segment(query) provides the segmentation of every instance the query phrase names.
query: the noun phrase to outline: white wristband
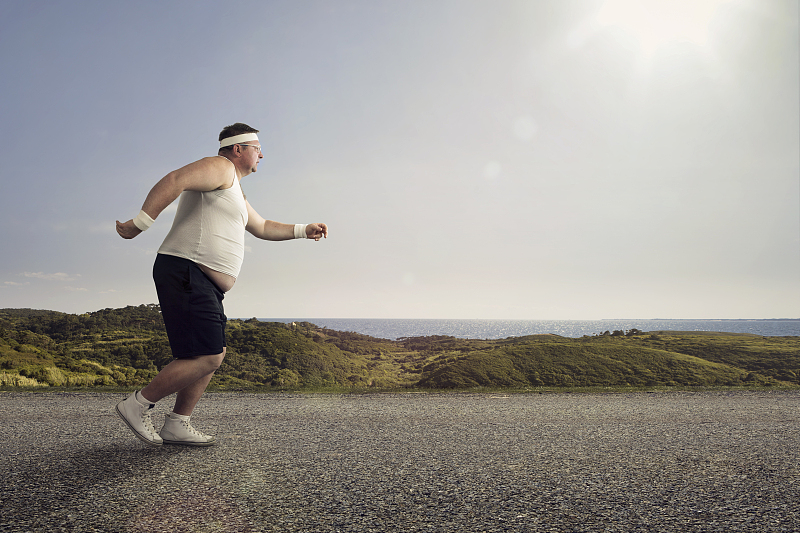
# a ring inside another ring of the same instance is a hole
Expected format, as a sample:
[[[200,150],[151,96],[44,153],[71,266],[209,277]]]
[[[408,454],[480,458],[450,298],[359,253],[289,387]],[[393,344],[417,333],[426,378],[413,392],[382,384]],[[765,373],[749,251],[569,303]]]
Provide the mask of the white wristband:
[[[306,230],[307,224],[295,224],[294,227],[294,238],[296,239],[307,238]]]
[[[146,213],[141,209],[139,213],[133,220],[134,225],[141,231],[145,231],[154,223],[154,219],[153,219]]]

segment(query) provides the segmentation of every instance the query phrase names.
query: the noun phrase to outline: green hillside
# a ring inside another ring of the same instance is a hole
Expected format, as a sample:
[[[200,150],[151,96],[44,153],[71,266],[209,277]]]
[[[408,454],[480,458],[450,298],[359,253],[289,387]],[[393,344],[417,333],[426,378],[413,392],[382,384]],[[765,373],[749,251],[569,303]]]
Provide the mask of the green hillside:
[[[449,389],[482,387],[523,389],[535,387],[782,386],[800,386],[800,338],[688,332],[617,332],[577,339],[543,335],[494,340],[469,340],[443,336],[409,338],[393,341],[321,328],[309,323],[268,323],[254,319],[228,321],[228,355],[212,381],[212,388],[232,390],[274,390],[308,388],[385,389],[403,387]],[[0,309],[0,387],[6,389],[33,387],[137,387],[146,383],[172,359],[158,305],[141,305],[77,315],[29,309]]]
[[[747,370],[685,354],[677,350],[671,351],[650,347],[644,343],[627,339],[611,342],[601,338],[570,339],[541,337],[534,339],[517,340],[483,350],[468,352],[436,369],[420,381],[419,386],[441,388],[507,385],[513,387],[536,386],[575,387],[610,386],[737,386],[754,380],[760,383],[772,382],[766,375],[750,376]]]

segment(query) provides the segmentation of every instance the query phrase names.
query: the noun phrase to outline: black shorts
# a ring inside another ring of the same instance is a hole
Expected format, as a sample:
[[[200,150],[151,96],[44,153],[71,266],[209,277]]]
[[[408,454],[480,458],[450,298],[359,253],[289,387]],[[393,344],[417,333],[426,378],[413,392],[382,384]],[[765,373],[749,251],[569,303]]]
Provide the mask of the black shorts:
[[[202,271],[197,264],[190,260],[170,255],[158,254],[153,269],[153,276],[165,325],[173,356],[177,358],[189,358],[198,356],[220,354],[226,345],[225,336],[226,318],[222,303],[224,294]]]

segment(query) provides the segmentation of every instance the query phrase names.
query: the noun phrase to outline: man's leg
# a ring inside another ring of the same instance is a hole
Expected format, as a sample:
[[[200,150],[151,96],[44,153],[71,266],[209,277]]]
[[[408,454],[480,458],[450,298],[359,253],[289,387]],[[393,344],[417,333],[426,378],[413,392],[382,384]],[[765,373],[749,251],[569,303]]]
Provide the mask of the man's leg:
[[[160,399],[177,391],[177,396],[173,412],[166,415],[164,425],[159,434],[164,443],[197,446],[212,446],[216,444],[216,439],[197,430],[190,424],[190,415],[225,356],[226,348],[220,354],[184,359],[177,359],[167,365],[141,393],[144,398],[152,401],[150,394]]]
[[[173,360],[142,390],[117,404],[116,412],[139,439],[148,444],[158,446],[163,442],[201,446],[209,446],[215,444],[215,439],[194,429],[189,422],[189,417],[215,372],[224,358],[226,348],[220,354]],[[156,402],[176,391],[179,395],[173,413],[167,416],[166,429],[166,439],[154,430],[150,415],[150,411]],[[137,400],[137,394],[143,398]]]
[[[188,388],[187,394],[184,394],[181,408],[186,409],[190,400],[194,398],[189,415],[205,389],[214,373],[220,365],[225,356],[226,348],[220,354],[181,359],[175,359],[162,369],[156,377],[141,391],[141,395],[152,403],[156,403],[168,395],[178,392],[181,398],[180,392]],[[179,407],[176,401],[176,408]]]
[[[174,413],[186,416],[190,416],[194,408],[203,394],[208,384],[211,380],[214,374],[212,373],[198,380],[184,388],[178,391],[173,410]]]

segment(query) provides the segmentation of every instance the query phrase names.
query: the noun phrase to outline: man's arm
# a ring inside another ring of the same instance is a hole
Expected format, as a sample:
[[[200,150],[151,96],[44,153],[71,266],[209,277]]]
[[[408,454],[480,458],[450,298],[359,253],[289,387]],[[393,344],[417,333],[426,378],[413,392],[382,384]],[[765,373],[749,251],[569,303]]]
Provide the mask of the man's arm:
[[[247,200],[248,221],[246,230],[259,239],[277,241],[294,239],[294,224],[287,224],[264,219],[254,210]],[[322,237],[327,238],[328,229],[325,223],[313,223],[307,225],[305,230],[306,238],[313,239],[318,242]]]
[[[208,157],[171,172],[159,181],[149,192],[142,207],[143,211],[153,220],[185,190],[200,191],[209,191],[221,188],[226,188],[232,185],[232,176],[233,164],[225,159],[218,157]],[[116,221],[117,232],[122,238],[130,239],[142,232],[131,220],[123,223]]]

